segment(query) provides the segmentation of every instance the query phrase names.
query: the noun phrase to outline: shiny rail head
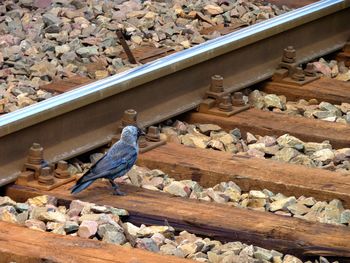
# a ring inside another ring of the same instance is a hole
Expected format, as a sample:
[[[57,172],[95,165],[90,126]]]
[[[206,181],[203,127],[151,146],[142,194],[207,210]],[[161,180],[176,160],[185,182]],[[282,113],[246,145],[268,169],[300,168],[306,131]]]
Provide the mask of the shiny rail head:
[[[206,42],[199,45],[159,59],[149,63],[121,73],[86,85],[74,90],[56,96],[41,102],[7,114],[0,117],[0,138],[6,135],[63,114],[73,110],[114,95],[167,75],[221,55],[247,45],[272,36],[282,32],[344,9],[349,8],[350,4],[350,0],[324,0],[289,12],[281,15],[236,31],[229,34]]]

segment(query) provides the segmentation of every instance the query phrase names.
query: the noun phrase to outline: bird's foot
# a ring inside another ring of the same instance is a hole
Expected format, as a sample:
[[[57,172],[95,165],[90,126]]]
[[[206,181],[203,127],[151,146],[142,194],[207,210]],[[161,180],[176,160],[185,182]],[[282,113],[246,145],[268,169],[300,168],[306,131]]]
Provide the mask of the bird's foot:
[[[124,196],[127,194],[123,192],[117,188],[114,188],[113,191],[113,195]]]

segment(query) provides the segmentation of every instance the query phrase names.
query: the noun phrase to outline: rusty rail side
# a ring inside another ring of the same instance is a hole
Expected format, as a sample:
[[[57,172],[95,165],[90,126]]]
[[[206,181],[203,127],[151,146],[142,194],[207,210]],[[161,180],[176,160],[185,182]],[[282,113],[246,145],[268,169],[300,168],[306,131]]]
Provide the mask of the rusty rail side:
[[[235,91],[270,77],[278,64],[283,47],[294,44],[298,51],[299,63],[338,49],[345,44],[350,35],[348,20],[350,13],[350,0],[324,0],[305,7],[202,44],[196,47],[177,53],[127,72],[93,83],[42,102],[8,114],[0,118],[0,186],[15,180],[24,160],[27,150],[33,142],[38,142],[45,147],[45,160],[55,161],[72,157],[106,143],[114,133],[124,110],[131,107],[139,112],[140,124],[147,125],[156,123],[194,108],[198,105],[208,87],[210,75],[219,74],[224,76],[226,85],[230,91]]]

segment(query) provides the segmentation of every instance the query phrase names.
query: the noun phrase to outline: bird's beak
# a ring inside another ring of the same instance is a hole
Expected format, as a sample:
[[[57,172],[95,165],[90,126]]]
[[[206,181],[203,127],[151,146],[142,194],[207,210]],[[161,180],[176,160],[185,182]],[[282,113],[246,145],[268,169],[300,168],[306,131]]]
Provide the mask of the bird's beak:
[[[138,137],[143,136],[145,136],[146,135],[144,131],[142,129],[138,128]]]

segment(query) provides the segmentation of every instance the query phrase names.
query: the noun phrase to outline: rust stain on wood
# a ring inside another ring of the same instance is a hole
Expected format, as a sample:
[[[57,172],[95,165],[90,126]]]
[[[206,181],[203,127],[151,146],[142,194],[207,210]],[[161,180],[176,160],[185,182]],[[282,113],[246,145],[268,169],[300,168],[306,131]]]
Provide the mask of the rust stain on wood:
[[[171,54],[176,52],[171,48],[167,48],[165,47],[158,48],[150,46],[143,46],[132,49],[131,51],[135,58],[138,62],[143,64]],[[123,60],[127,58],[126,52],[121,52],[120,56]]]
[[[82,86],[89,83],[93,82],[93,80],[87,77],[77,75],[66,79],[54,81],[52,83],[39,87],[42,89],[51,92],[63,93],[74,89]]]

